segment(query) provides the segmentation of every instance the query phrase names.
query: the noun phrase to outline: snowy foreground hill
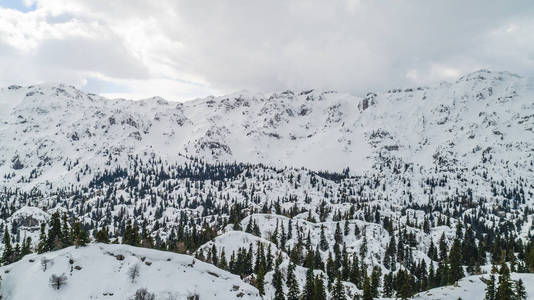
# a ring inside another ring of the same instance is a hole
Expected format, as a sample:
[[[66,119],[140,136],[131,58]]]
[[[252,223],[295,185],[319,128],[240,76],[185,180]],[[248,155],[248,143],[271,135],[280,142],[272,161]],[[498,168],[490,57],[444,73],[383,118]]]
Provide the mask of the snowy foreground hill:
[[[78,248],[70,247],[57,251],[39,255],[35,254],[26,256],[21,260],[13,264],[0,268],[2,279],[3,299],[23,300],[38,299],[128,299],[134,296],[137,290],[144,289],[155,295],[156,299],[174,300],[189,299],[260,299],[257,289],[241,281],[239,277],[193,258],[189,256],[166,252],[123,245],[97,244]],[[56,289],[50,287],[50,279],[52,275],[63,275],[67,276],[63,287]],[[132,273],[136,267],[138,274]]]
[[[489,275],[475,275],[464,278],[460,280],[457,287],[453,286],[449,286],[436,288],[416,295],[412,298],[418,300],[445,299],[449,300],[466,299],[484,299],[486,284],[481,279],[487,279]],[[534,287],[534,274],[512,273],[511,276],[513,280],[517,280],[521,278],[525,283],[526,286],[530,287]],[[529,288],[527,295],[527,299],[534,299],[534,288]]]
[[[425,299],[483,299],[492,268],[499,294],[523,294],[519,278],[530,297],[534,291],[532,276],[534,269],[534,81],[508,73],[483,70],[463,76],[455,82],[369,94],[362,98],[340,93],[320,91],[288,91],[263,95],[243,93],[176,103],[157,98],[135,101],[105,98],[62,85],[12,86],[0,90],[0,208],[1,292],[5,299],[32,299],[38,292],[42,299],[130,299],[143,286],[158,299],[183,299],[198,294],[200,299],[262,297],[266,299],[370,299],[413,296]],[[67,284],[57,288],[49,277],[65,273]],[[138,262],[140,269],[138,281],[128,281],[129,270]],[[36,289],[22,288],[23,277],[35,282]],[[43,272],[41,258],[53,260]],[[125,260],[115,259],[120,252]]]

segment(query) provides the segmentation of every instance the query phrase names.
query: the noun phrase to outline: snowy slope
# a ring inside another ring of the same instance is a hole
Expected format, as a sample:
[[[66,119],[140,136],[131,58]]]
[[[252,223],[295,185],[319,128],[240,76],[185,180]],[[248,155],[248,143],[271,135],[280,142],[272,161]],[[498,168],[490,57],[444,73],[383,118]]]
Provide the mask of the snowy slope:
[[[239,277],[197,260],[189,256],[123,245],[92,244],[86,247],[76,248],[72,247],[39,255],[35,254],[26,256],[19,262],[0,268],[2,279],[2,299],[18,300],[49,299],[130,299],[139,288],[145,288],[159,299],[187,299],[192,296],[198,295],[200,299],[260,299],[257,289],[241,281]],[[66,285],[59,290],[52,289],[48,281],[52,274],[65,274],[67,278]],[[128,271],[136,264],[139,268],[139,276],[132,282]],[[49,260],[45,271],[43,265],[43,259]],[[121,254],[124,260],[119,260]]]
[[[475,275],[466,277],[460,280],[457,287],[453,286],[448,286],[432,289],[415,295],[412,299],[423,300],[456,300],[460,298],[465,300],[472,299],[484,299],[486,284],[480,279],[483,278],[488,279],[489,275]],[[534,274],[520,273],[511,273],[511,279],[514,280],[522,279],[525,285],[527,293],[527,299],[534,299]]]

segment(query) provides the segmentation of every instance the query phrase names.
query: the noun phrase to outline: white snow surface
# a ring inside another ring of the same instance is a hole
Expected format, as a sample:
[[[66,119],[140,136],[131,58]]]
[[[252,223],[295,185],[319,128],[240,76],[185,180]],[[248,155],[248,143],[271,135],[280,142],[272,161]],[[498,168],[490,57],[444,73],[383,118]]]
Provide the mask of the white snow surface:
[[[465,300],[484,299],[486,284],[480,279],[482,278],[489,279],[489,275],[485,274],[486,275],[475,275],[466,277],[460,280],[457,287],[453,286],[447,286],[436,288],[417,294],[412,298],[415,300],[456,300],[460,298]],[[514,280],[522,279],[527,291],[527,299],[534,299],[534,274],[522,273],[511,273],[511,279]]]
[[[139,288],[145,288],[159,299],[172,299],[181,300],[196,295],[201,299],[260,299],[257,289],[241,281],[238,276],[222,270],[210,264],[204,263],[190,256],[124,245],[102,244],[92,244],[88,246],[77,248],[71,247],[43,254],[32,254],[15,263],[0,268],[2,279],[2,299],[14,300],[61,299],[69,300],[74,299],[130,299]],[[57,290],[50,286],[49,279],[52,274],[65,274],[67,278],[65,286]],[[139,266],[139,276],[132,282],[129,276],[129,270],[135,265]],[[44,271],[42,259],[48,260],[47,267]],[[123,261],[116,258],[120,255],[124,255]]]

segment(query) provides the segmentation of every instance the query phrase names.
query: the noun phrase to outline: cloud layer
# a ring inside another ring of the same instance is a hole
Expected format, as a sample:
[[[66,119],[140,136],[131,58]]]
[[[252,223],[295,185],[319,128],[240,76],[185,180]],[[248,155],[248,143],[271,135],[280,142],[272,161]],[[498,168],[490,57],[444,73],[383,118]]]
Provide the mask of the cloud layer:
[[[355,94],[399,86],[423,85],[438,81],[455,79],[460,74],[483,68],[512,71],[527,76],[534,76],[534,4],[530,1],[442,1],[381,1],[347,0],[321,1],[317,0],[219,1],[63,0],[21,0],[27,9],[0,8],[0,85],[56,81],[70,83],[97,93],[136,98],[158,95],[177,100],[244,89],[259,91],[308,88],[334,89]]]

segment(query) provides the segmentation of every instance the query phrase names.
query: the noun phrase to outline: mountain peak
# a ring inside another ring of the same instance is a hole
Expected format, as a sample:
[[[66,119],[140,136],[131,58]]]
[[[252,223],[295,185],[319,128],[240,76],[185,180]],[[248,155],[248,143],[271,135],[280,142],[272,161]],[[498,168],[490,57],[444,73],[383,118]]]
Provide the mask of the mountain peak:
[[[481,69],[476,71],[475,71],[462,76],[458,79],[459,82],[464,81],[474,81],[472,80],[481,81],[502,81],[508,79],[517,79],[521,76],[505,71],[499,71],[497,72],[486,69]]]

